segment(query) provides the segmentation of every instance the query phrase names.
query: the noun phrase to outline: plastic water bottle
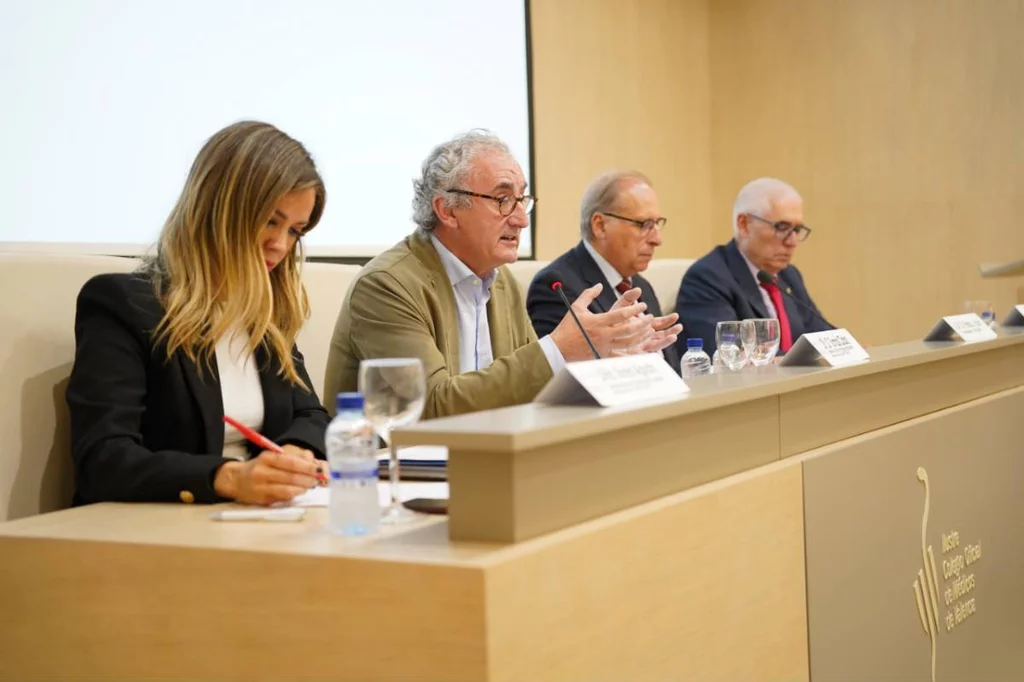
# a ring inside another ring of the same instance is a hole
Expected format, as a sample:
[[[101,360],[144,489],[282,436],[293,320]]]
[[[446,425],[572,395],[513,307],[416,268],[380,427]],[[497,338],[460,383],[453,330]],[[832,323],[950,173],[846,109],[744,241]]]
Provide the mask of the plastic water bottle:
[[[337,397],[337,415],[328,425],[325,441],[330,472],[329,527],[332,532],[348,536],[368,535],[378,530],[381,514],[378,495],[378,469],[374,431],[363,415],[364,399],[360,393],[340,393]]]
[[[706,375],[711,373],[711,359],[703,350],[703,341],[699,338],[687,338],[687,350],[681,360],[681,375],[683,379],[689,379],[698,376]]]

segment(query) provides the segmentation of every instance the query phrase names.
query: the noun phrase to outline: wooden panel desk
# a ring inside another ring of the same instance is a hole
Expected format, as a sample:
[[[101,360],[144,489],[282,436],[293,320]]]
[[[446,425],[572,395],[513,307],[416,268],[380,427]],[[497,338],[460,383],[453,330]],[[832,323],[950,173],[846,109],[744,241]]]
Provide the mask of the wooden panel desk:
[[[446,520],[433,518],[372,540],[352,541],[330,535],[323,528],[325,510],[317,509],[304,524],[217,523],[206,520],[210,509],[183,505],[97,505],[0,524],[0,605],[0,679],[173,679],[502,680],[673,680],[684,670],[703,680],[807,679],[800,466],[792,461],[715,483],[513,546],[450,542]],[[765,595],[761,580],[781,586]]]
[[[324,509],[299,524],[226,524],[207,521],[208,508],[180,505],[97,505],[0,524],[0,679],[81,678],[289,679],[314,677],[347,680],[804,680],[837,678],[848,659],[821,653],[841,646],[871,658],[870,641],[843,627],[852,608],[881,633],[889,620],[899,625],[890,646],[916,662],[897,669],[908,679],[927,679],[929,635],[917,620],[912,584],[920,566],[920,508],[908,523],[903,512],[921,502],[920,482],[880,483],[887,503],[872,509],[866,536],[854,543],[857,527],[827,502],[845,495],[844,481],[889,463],[928,467],[942,489],[963,458],[962,430],[994,436],[969,454],[995,468],[996,478],[964,478],[974,488],[1004,480],[991,499],[1001,513],[984,516],[972,505],[934,513],[1005,557],[986,565],[1024,567],[1006,518],[1024,518],[1013,497],[1014,458],[1005,456],[1013,429],[996,427],[1024,403],[1024,336],[1008,336],[973,346],[906,344],[872,350],[873,363],[839,370],[769,369],[698,379],[686,400],[631,409],[521,407],[431,422],[401,433],[402,443],[445,443],[451,450],[452,519],[427,518],[410,527],[359,541],[334,537],[323,529]],[[959,646],[979,648],[978,633],[1024,634],[994,602],[1021,600],[1021,587],[983,573],[980,562],[978,583],[997,590],[962,629]],[[888,531],[899,532],[897,561],[873,560],[869,547]],[[858,569],[886,588],[857,603]],[[1005,671],[1016,659],[993,654],[991,671]],[[947,669],[958,650],[938,636]],[[843,419],[830,414],[830,407],[862,410]],[[938,526],[932,525],[927,541],[938,547]],[[928,449],[920,462],[912,457],[918,444]],[[851,597],[837,609],[836,591]],[[983,646],[999,647],[1002,640],[990,636]],[[869,673],[893,671],[882,662]],[[828,533],[843,522],[843,536]],[[905,459],[886,457],[895,448]]]

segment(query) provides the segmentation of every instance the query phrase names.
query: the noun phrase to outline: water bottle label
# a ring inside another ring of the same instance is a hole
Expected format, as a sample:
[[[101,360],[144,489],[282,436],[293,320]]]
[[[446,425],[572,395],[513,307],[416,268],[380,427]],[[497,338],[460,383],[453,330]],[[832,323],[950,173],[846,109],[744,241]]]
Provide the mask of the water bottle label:
[[[351,480],[371,478],[377,478],[378,469],[375,467],[366,469],[342,471],[331,469],[331,476],[332,480]]]

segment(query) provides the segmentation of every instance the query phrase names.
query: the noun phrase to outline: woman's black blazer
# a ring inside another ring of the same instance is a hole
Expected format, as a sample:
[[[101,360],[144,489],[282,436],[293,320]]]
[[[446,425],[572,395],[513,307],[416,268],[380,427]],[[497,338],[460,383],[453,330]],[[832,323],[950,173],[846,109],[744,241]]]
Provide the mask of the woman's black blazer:
[[[223,461],[224,413],[215,357],[204,372],[179,351],[168,361],[163,344],[154,345],[152,332],[164,315],[150,276],[143,272],[128,274],[103,274],[88,280],[78,296],[75,324],[76,354],[66,394],[70,414],[72,451],[76,481],[75,504],[105,501],[158,501],[221,502],[213,488],[213,477]],[[281,363],[262,349],[256,353],[264,403],[264,435],[280,444],[295,444],[313,451],[318,458],[324,458],[324,436],[329,418],[316,394],[293,385],[277,373]],[[298,375],[312,388],[301,354],[293,348]]]

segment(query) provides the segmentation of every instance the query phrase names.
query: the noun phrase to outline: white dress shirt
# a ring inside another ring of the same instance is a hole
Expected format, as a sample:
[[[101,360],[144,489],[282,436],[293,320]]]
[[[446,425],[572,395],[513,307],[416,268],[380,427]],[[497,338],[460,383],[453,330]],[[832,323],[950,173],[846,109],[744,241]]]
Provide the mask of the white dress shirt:
[[[761,295],[762,300],[771,318],[778,319],[778,314],[776,309],[767,290],[761,285],[757,278],[759,270],[740,250],[740,253],[747,265],[758,289]]]
[[[248,334],[242,331],[225,335],[216,345],[215,352],[224,413],[258,432],[262,429],[264,418],[264,403],[261,383],[255,358],[247,352]],[[243,461],[250,457],[245,437],[233,427],[225,423],[223,457]]]
[[[483,370],[494,361],[487,313],[487,304],[490,298],[490,290],[498,272],[494,269],[483,278],[478,277],[431,233],[431,241],[440,258],[446,274],[452,286],[457,310],[460,352],[460,373]],[[565,364],[564,358],[549,334],[540,340],[541,347],[554,373],[558,372]]]
[[[610,285],[617,301],[622,296],[616,288],[625,278],[617,272],[617,270],[590,244],[588,240],[583,240],[584,247],[594,260],[598,266],[604,278]]]

